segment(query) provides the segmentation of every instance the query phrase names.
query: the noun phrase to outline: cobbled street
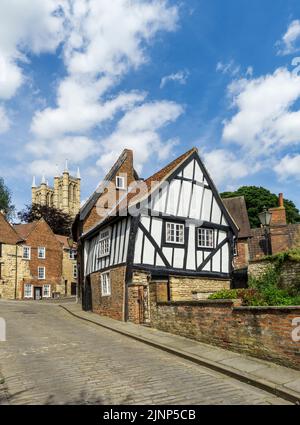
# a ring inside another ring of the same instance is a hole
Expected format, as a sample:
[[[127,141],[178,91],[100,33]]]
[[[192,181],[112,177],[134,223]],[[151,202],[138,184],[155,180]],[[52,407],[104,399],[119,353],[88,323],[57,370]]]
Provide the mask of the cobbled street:
[[[7,342],[0,342],[0,404],[252,404],[290,404],[285,401],[270,394],[210,370],[95,325],[74,318],[57,305],[31,302],[12,302],[0,301],[0,314],[7,322]]]

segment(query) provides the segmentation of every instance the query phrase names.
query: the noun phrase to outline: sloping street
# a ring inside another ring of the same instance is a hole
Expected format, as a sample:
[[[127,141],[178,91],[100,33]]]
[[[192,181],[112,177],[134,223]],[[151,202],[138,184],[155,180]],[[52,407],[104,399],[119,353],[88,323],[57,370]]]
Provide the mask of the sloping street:
[[[95,325],[74,318],[55,304],[0,301],[0,316],[6,319],[7,327],[7,342],[0,342],[0,390],[1,404],[191,404],[288,404],[287,402],[270,394],[179,358]]]

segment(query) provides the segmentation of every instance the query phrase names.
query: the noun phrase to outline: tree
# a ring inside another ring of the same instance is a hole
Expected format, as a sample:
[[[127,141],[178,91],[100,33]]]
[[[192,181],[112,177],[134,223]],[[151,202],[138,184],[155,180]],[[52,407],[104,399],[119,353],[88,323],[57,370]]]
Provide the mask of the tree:
[[[43,218],[51,228],[54,233],[61,235],[69,236],[71,231],[71,227],[73,220],[71,216],[56,208],[45,205],[32,204],[34,205],[26,205],[25,209],[19,212],[18,213],[18,217],[22,222],[29,223],[39,219]]]
[[[260,226],[260,222],[258,217],[258,213],[262,212],[264,207],[273,208],[278,206],[278,196],[272,193],[268,190],[262,187],[252,186],[244,186],[233,192],[225,192],[221,194],[221,198],[227,198],[241,196],[245,197],[246,204],[248,212],[250,224],[252,228],[256,228]],[[289,223],[300,223],[300,215],[299,211],[293,202],[287,199],[284,199],[284,205],[286,209],[287,221]]]
[[[9,189],[7,187],[4,182],[4,178],[0,177],[0,211],[3,211],[7,219],[9,219],[13,216],[15,209],[14,205],[12,204],[11,197],[11,193]]]

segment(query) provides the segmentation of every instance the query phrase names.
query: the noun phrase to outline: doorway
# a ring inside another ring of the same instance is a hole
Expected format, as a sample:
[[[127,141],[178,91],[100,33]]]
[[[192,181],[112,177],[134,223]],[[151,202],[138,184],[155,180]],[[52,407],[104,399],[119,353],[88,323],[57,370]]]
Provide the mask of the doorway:
[[[42,287],[34,287],[34,299],[37,300],[41,300],[42,298]]]

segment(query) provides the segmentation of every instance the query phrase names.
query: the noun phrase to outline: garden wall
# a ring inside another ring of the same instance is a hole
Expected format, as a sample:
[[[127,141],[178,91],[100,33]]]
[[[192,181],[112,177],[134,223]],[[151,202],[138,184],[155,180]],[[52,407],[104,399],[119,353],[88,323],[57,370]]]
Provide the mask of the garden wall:
[[[190,338],[203,342],[271,361],[300,370],[300,328],[298,333],[299,341],[293,341],[292,334],[294,329],[294,337],[297,333],[296,324],[293,328],[292,320],[298,318],[300,323],[300,307],[235,307],[233,301],[215,300],[202,300],[204,301],[180,302],[163,302],[152,305],[151,318],[151,326],[164,331]]]

